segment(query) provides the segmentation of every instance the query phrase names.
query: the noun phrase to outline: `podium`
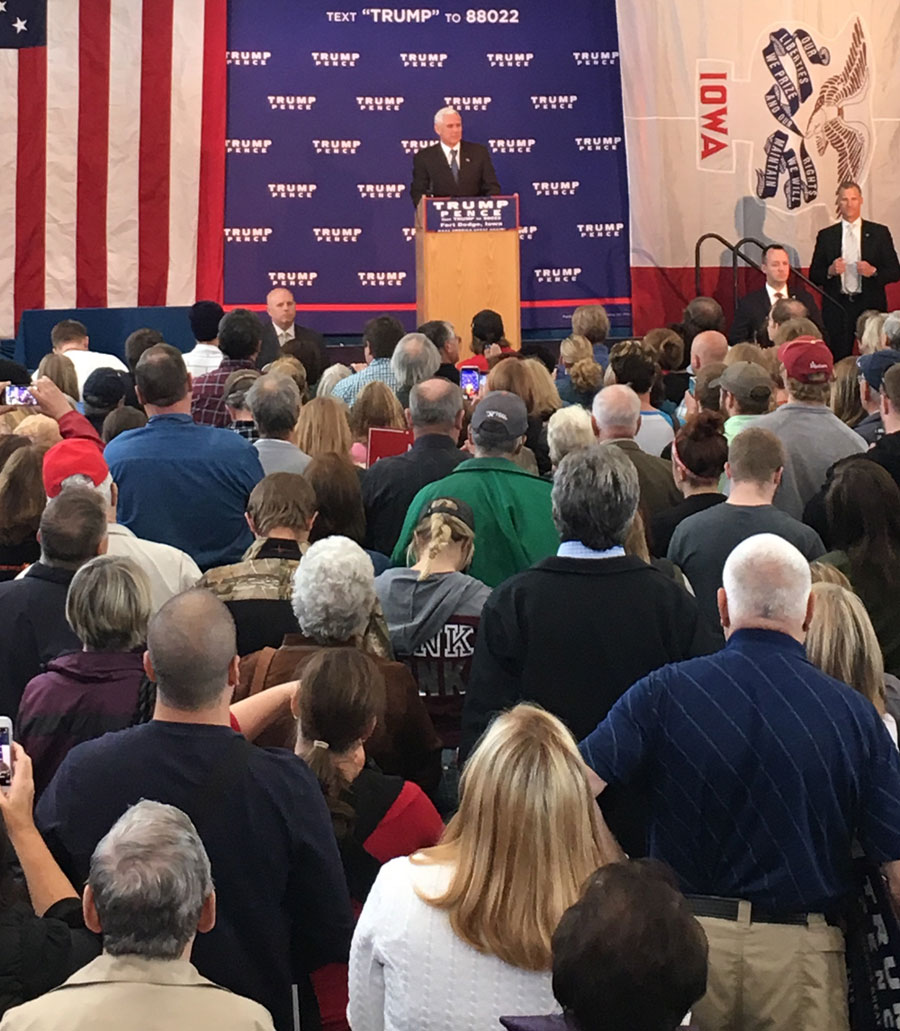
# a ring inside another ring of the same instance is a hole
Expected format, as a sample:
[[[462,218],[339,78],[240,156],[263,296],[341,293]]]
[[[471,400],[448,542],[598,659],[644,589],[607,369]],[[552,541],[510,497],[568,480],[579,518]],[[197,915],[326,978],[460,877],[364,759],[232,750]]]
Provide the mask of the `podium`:
[[[491,309],[501,314],[507,338],[516,349],[520,346],[519,196],[515,194],[507,196],[460,198],[421,198],[416,213],[416,290],[418,324],[437,319],[452,322],[461,338],[460,355],[463,359],[471,354],[471,319],[481,309]]]

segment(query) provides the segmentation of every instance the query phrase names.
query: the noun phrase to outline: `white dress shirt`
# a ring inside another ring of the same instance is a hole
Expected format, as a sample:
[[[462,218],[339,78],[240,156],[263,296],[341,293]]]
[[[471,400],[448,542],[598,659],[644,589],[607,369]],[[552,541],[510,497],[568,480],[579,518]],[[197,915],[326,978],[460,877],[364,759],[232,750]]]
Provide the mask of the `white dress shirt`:
[[[217,345],[202,342],[198,342],[193,349],[183,355],[187,370],[193,378],[203,375],[218,368],[224,356]]]
[[[778,299],[785,299],[790,297],[790,293],[786,284],[776,289],[770,286],[767,281],[765,286],[769,299],[770,310]],[[780,298],[775,295],[781,294]]]
[[[448,164],[448,166],[451,165],[452,159],[451,155],[454,150],[456,151],[457,163],[460,168],[461,166],[461,145],[459,142],[455,148],[452,148],[442,142],[440,144]]]
[[[293,323],[285,329],[282,329],[273,323],[273,327],[275,331],[279,346],[283,346],[286,342],[295,339],[295,326]]]
[[[853,223],[842,219],[842,256],[847,264],[845,271],[842,276],[842,292],[848,294],[855,294],[860,292],[861,288],[860,274],[858,268],[858,263],[861,257],[861,218],[857,218]]]
[[[118,357],[112,354],[78,349],[70,349],[61,353],[71,360],[77,376],[79,395],[77,401],[83,401],[83,390],[84,384],[92,372],[100,368],[110,368],[118,371],[127,372],[128,368]]]

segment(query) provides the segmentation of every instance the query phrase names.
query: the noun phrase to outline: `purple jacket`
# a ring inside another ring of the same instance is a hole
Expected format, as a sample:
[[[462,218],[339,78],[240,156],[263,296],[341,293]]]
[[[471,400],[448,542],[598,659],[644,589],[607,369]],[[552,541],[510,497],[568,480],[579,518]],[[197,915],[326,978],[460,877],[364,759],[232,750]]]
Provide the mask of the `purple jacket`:
[[[66,754],[77,744],[132,725],[136,711],[140,684],[143,677],[142,656],[141,652],[119,653],[81,651],[63,655],[49,662],[46,671],[30,680],[22,697],[15,735],[33,760],[36,798],[46,788]]]

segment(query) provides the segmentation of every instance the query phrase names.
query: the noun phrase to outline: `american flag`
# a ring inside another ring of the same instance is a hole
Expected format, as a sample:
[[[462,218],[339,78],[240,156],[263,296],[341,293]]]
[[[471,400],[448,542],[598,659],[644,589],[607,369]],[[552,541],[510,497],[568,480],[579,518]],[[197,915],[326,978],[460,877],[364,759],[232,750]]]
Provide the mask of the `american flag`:
[[[221,297],[224,209],[227,0],[0,0],[0,226],[0,337],[10,337],[24,309],[184,304],[201,297]]]

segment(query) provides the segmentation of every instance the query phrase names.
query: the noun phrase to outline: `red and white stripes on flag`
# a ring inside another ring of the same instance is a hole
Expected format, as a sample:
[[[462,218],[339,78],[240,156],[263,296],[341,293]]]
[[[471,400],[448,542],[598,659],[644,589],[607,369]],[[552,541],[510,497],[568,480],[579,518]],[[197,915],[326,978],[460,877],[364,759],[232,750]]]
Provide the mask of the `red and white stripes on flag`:
[[[47,0],[47,46],[0,52],[0,222],[6,229],[0,236],[0,337],[12,337],[19,315],[25,309],[187,304],[199,297],[221,298],[223,256],[227,0]]]

